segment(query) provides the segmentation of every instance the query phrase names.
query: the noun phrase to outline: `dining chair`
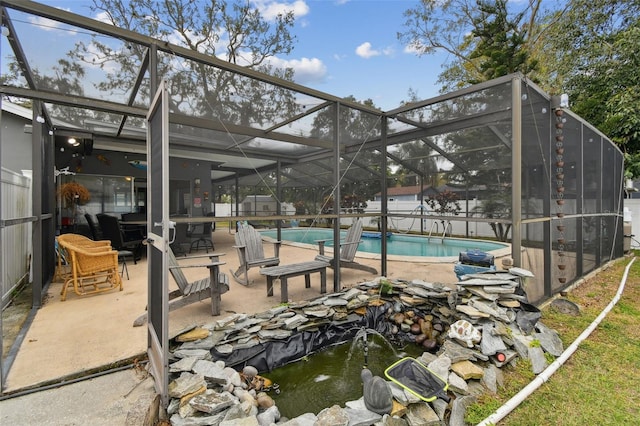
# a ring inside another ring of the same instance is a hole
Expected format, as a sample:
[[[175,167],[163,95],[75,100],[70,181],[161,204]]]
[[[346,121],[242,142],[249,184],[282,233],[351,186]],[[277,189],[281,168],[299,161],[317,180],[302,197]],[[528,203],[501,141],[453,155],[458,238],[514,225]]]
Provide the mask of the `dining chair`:
[[[213,251],[215,248],[212,239],[213,222],[201,222],[202,228],[202,233],[191,233],[190,236],[192,240],[191,243],[189,252],[194,250],[199,250],[201,245],[205,248],[206,252],[210,249]],[[210,217],[216,216],[212,211],[205,216]]]
[[[98,223],[97,222],[91,214],[85,212],[84,216],[88,224],[91,234],[93,240],[96,241],[102,240],[102,233]]]
[[[111,241],[112,247],[119,252],[119,257],[125,258],[132,256],[135,264],[141,257],[143,235],[139,232],[134,234],[130,233],[125,234],[120,225],[120,222],[118,218],[110,215],[100,213],[96,215],[103,234],[103,237]],[[123,254],[120,256],[120,251]]]

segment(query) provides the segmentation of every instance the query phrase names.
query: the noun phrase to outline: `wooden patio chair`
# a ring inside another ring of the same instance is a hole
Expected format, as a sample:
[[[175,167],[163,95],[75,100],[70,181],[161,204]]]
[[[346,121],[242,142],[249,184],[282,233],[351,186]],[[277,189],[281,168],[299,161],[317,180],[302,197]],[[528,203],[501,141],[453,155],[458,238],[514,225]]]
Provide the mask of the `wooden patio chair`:
[[[178,287],[178,289],[169,293],[169,311],[209,298],[211,299],[211,306],[212,316],[220,315],[220,309],[221,295],[225,293],[229,290],[229,281],[227,275],[219,271],[219,267],[226,262],[219,262],[219,256],[224,255],[220,253],[210,253],[206,255],[190,256],[189,259],[198,258],[206,258],[210,259],[209,263],[189,265],[179,265],[177,259],[170,247],[167,252],[168,256],[169,271]],[[209,274],[207,277],[191,282],[187,279],[182,270],[184,268],[202,268],[205,267],[209,269]],[[143,325],[147,319],[147,312],[137,318],[132,325],[135,327]]]
[[[63,284],[61,292],[61,301],[66,300],[67,289],[71,286],[77,295],[81,296],[105,292],[117,288],[122,291],[122,281],[118,272],[118,253],[109,246],[103,245],[91,245],[79,240],[75,243],[69,238],[58,239],[59,245],[65,250],[71,269],[70,274]]]
[[[361,219],[357,219],[347,231],[344,240],[340,241],[340,267],[355,269],[369,272],[373,274],[378,274],[378,270],[373,267],[356,262],[355,258],[358,247],[361,240],[363,229],[363,225]],[[334,255],[325,255],[325,243],[333,240],[318,240],[319,248],[319,253],[314,259],[330,263],[330,268],[335,268]]]
[[[249,284],[248,274],[248,270],[253,267],[277,266],[280,262],[279,255],[280,241],[273,241],[274,249],[273,247],[274,255],[271,257],[265,257],[261,234],[250,225],[246,224],[239,224],[235,237],[235,246],[239,259],[240,264],[238,268],[235,272],[232,271],[233,278],[239,283],[245,286]]]

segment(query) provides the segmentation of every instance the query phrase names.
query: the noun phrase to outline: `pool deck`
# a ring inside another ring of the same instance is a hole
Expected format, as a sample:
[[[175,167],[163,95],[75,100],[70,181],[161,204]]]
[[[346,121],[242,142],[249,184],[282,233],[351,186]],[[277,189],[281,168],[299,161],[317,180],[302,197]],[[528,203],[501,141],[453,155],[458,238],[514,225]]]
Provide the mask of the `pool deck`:
[[[45,303],[36,313],[6,378],[5,393],[38,386],[143,355],[146,351],[147,339],[147,326],[132,327],[133,320],[144,312],[147,301],[147,263],[144,259],[135,265],[128,261],[129,279],[124,278],[124,290],[82,297],[70,293],[64,302],[60,300],[61,283],[53,283],[48,290]],[[256,267],[248,272],[253,282],[248,286],[239,285],[230,277],[230,291],[222,295],[221,316],[210,316],[210,303],[208,299],[170,312],[170,336],[195,325],[206,325],[234,313],[252,314],[265,311],[281,303],[277,285],[273,297],[266,297],[266,279]],[[421,280],[454,284],[457,280],[453,270],[454,259],[436,263],[410,258],[389,260],[388,265],[388,278]],[[219,226],[212,236],[217,253],[226,253],[221,258],[226,264],[223,270],[229,274],[238,267],[238,259],[235,251],[233,231]],[[288,299],[296,302],[320,296],[318,273],[311,277],[311,288],[305,288],[303,276],[290,278]],[[281,264],[312,261],[317,253],[316,249],[283,243],[280,253]],[[341,288],[348,288],[377,277],[366,272],[343,268],[341,272]],[[205,268],[186,268],[185,273],[190,280],[207,276],[208,272]],[[355,258],[360,262],[380,269],[379,254]],[[327,288],[330,293],[333,289],[334,271],[327,269]],[[178,262],[188,264],[200,261],[180,257]],[[266,243],[265,250],[268,256],[272,246]],[[176,287],[171,281],[170,290]]]

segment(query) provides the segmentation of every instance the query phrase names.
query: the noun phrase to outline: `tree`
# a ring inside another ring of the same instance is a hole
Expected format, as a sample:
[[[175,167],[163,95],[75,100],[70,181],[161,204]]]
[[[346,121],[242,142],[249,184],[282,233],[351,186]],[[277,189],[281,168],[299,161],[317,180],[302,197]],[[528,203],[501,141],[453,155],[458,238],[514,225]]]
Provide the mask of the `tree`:
[[[425,180],[424,183],[433,187],[439,186],[440,182],[439,183],[438,165],[433,155],[435,151],[422,141],[413,141],[399,145],[397,155],[402,159],[403,163],[399,165],[396,175],[401,178],[401,182],[405,184],[406,175],[413,173],[410,169],[418,170]],[[409,169],[405,165],[410,167]]]
[[[169,0],[164,1],[144,0],[95,0],[91,11],[100,12],[112,25],[187,47],[193,50],[280,77],[291,80],[294,72],[290,69],[279,69],[272,66],[268,60],[279,54],[288,54],[293,48],[295,39],[290,32],[294,22],[293,11],[287,11],[276,15],[271,21],[266,19],[252,2]],[[297,106],[289,93],[282,89],[193,61],[181,63],[170,55],[161,55],[160,74],[171,80],[172,106],[174,110],[214,117],[244,125],[263,122],[281,116],[283,110],[296,110]],[[119,65],[116,71],[108,73],[108,79],[100,84],[100,90],[116,92],[129,87],[135,80],[146,51],[139,45],[127,45],[125,51],[95,37],[90,45],[78,44],[72,55],[78,61],[106,64],[115,62]],[[149,86],[143,85],[140,99],[149,99],[150,94],[143,91]]]
[[[470,56],[471,61],[477,60],[480,74],[482,79],[473,79],[469,82],[473,84],[517,72],[529,75],[537,67],[537,61],[530,59],[527,43],[527,37],[528,27],[521,24],[525,14],[524,10],[510,17],[507,10],[507,0],[492,1],[484,0],[478,0],[477,5],[480,13],[472,18],[473,27],[472,35],[477,41],[476,45]]]
[[[432,211],[440,215],[458,215],[461,210],[457,194],[449,190],[445,190],[431,196],[427,199],[425,201]]]
[[[363,143],[379,136],[381,131],[381,124],[380,117],[351,107],[339,106],[338,117],[339,124],[335,124],[335,109],[333,105],[317,113],[314,118],[310,136],[322,140],[332,141],[337,128],[339,132],[339,139],[342,145],[350,145],[354,150],[341,156],[340,163],[340,184],[341,192],[348,194],[357,194],[366,200],[371,198],[381,190],[381,175],[389,172],[380,170],[381,153],[375,150],[357,149]],[[370,98],[360,103],[369,107],[376,108],[374,103]],[[353,102],[358,102],[352,95],[344,99]]]
[[[508,191],[493,190],[489,192],[487,199],[482,200],[481,204],[475,207],[474,211],[487,218],[492,219],[511,219],[511,199],[508,195],[507,197]],[[500,241],[507,241],[512,224],[508,223],[496,222],[490,222],[489,224],[493,231],[496,237]]]
[[[548,92],[557,94],[564,92],[569,95],[571,109],[592,124],[618,144],[625,154],[627,178],[640,177],[640,62],[637,53],[640,48],[640,2],[636,0],[572,0],[565,9],[548,15],[545,20],[546,29],[543,49],[537,54],[549,66],[542,85]]]
[[[542,0],[528,0],[525,7],[515,6],[508,9],[506,0],[421,0],[418,5],[404,12],[406,31],[398,33],[399,40],[409,46],[419,55],[431,54],[440,51],[446,52],[452,59],[439,76],[439,82],[443,84],[441,92],[446,92],[513,72],[519,71],[525,74],[531,74],[536,68],[536,62],[530,59],[529,53],[538,31],[537,22]]]
[[[79,64],[66,58],[62,58],[57,61],[56,65],[52,66],[52,75],[43,75],[36,69],[32,69],[33,79],[37,88],[41,90],[47,90],[53,92],[82,96],[84,95],[84,90],[81,81],[85,74],[84,68]],[[7,64],[9,71],[0,77],[0,84],[5,84],[19,86],[23,86],[22,77],[23,71],[15,59]],[[72,108],[61,107],[53,103],[48,109],[57,119],[69,122],[73,122],[76,117]],[[27,108],[31,108],[31,102],[25,103],[24,100],[17,99],[12,101],[18,103]]]
[[[417,6],[406,11],[406,31],[398,34],[399,39],[409,45],[420,55],[444,50],[452,58],[438,78],[445,92],[516,71],[522,72],[551,94],[568,93],[571,101],[570,108],[616,142],[625,154],[626,177],[640,177],[640,68],[637,53],[640,48],[640,0],[572,0],[568,2],[545,3],[548,9],[542,9],[542,0],[529,0],[525,3],[502,0],[422,0]]]

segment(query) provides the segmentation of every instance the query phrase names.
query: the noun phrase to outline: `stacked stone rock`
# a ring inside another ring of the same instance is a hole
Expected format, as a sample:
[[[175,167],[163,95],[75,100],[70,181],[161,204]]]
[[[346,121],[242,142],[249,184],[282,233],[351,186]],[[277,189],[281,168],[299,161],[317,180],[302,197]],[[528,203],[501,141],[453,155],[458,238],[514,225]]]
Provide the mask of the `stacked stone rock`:
[[[481,392],[496,392],[502,381],[500,368],[519,357],[530,360],[534,373],[539,374],[546,366],[550,355],[559,356],[564,349],[558,335],[538,321],[525,333],[518,324],[518,318],[526,299],[522,290],[522,281],[529,272],[514,267],[510,272],[493,272],[468,276],[457,285],[378,278],[354,288],[308,301],[277,307],[257,315],[236,314],[208,325],[181,332],[175,339],[182,344],[172,352],[169,416],[172,425],[305,425],[394,424],[394,418],[401,418],[409,425],[443,424],[463,425],[466,409]],[[293,334],[349,318],[374,308],[385,309],[384,315],[388,323],[389,339],[413,340],[427,349],[418,360],[439,376],[448,381],[449,404],[440,399],[427,403],[394,383],[389,382],[396,404],[389,414],[379,414],[367,410],[363,400],[345,402],[345,407],[334,406],[317,413],[307,413],[292,419],[283,418],[267,392],[254,385],[257,371],[251,369],[239,372],[212,357],[212,353],[227,354],[256,345],[289,338]],[[380,282],[392,285],[393,291],[382,296]]]

